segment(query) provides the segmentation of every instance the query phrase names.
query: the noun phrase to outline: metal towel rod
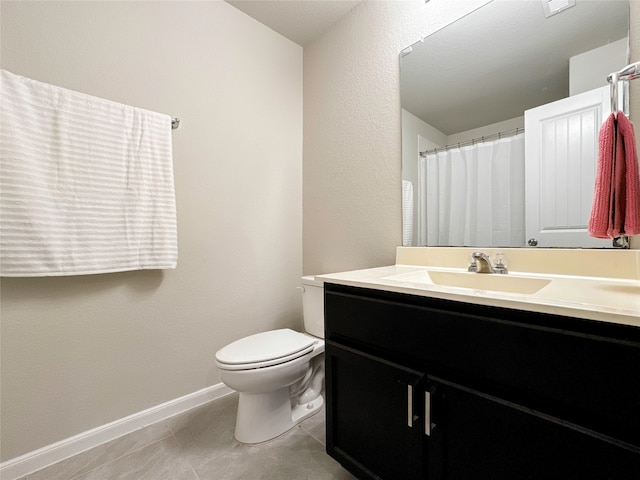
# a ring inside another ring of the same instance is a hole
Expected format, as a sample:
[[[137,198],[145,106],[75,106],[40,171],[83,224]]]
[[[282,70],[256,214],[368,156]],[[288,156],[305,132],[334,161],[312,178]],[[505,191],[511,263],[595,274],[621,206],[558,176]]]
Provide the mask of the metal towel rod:
[[[639,76],[640,76],[640,62],[636,62],[626,66],[618,72],[610,73],[607,79],[610,84],[616,74],[618,81],[623,80],[631,80]]]
[[[640,62],[636,62],[626,66],[619,71],[611,73],[607,76],[607,80],[611,85],[610,91],[611,95],[611,109],[614,114],[618,111],[617,101],[618,99],[618,81],[630,81],[640,76]]]

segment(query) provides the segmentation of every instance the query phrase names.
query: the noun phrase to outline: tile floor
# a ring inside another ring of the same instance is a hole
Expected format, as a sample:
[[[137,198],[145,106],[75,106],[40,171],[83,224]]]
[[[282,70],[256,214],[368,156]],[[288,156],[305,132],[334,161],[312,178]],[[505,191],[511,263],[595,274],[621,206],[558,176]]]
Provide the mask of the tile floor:
[[[19,480],[268,480],[354,480],[356,479],[325,453],[325,433],[324,410],[306,420],[287,433],[269,442],[256,445],[245,445],[236,441],[233,435],[237,405],[237,394],[232,394],[185,413],[137,431],[24,477]]]

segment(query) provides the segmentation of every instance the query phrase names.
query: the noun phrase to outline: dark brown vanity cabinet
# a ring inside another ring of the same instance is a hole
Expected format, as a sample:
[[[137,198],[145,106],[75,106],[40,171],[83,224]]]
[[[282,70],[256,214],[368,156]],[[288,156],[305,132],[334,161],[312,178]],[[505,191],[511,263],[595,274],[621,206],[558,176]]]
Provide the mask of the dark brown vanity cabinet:
[[[640,328],[614,324],[330,284],[325,284],[327,451],[360,479],[499,480],[628,480],[640,478]]]

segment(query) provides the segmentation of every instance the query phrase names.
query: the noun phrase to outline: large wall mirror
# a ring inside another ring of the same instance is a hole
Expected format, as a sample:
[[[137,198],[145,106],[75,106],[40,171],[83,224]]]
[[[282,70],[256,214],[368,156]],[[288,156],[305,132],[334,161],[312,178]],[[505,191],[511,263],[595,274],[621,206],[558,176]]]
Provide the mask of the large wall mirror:
[[[400,61],[401,75],[403,175],[403,245],[421,246],[582,247],[613,247],[613,241],[589,238],[586,229],[591,208],[597,162],[597,134],[603,119],[611,113],[612,104],[607,75],[628,65],[629,0],[504,1],[494,0],[403,50]],[[628,97],[626,85],[619,86],[618,109],[627,111]]]

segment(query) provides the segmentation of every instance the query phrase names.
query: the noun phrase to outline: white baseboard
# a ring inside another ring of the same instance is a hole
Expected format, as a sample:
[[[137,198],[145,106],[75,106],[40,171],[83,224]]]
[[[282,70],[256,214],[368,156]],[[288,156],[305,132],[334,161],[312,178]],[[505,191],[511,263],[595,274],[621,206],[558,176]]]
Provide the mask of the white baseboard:
[[[232,389],[220,383],[167,402],[79,434],[7,461],[0,464],[0,479],[5,480],[14,480],[112,440],[152,424],[166,419],[232,393]]]

